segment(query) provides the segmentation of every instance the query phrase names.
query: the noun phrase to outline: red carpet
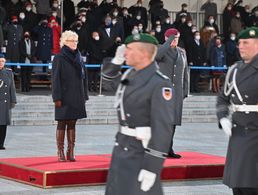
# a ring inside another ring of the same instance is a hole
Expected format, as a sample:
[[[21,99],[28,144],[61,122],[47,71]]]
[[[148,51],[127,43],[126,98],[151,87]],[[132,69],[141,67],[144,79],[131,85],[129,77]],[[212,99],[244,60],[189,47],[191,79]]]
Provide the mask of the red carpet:
[[[111,155],[80,155],[76,157],[77,162],[57,162],[57,157],[38,157],[16,158],[12,158],[0,159],[0,177],[9,179],[44,188],[65,186],[88,185],[105,184]],[[214,178],[222,178],[225,158],[223,157],[193,152],[179,152],[184,157],[180,159],[167,159],[165,163],[161,177],[164,181],[173,180],[197,179]]]

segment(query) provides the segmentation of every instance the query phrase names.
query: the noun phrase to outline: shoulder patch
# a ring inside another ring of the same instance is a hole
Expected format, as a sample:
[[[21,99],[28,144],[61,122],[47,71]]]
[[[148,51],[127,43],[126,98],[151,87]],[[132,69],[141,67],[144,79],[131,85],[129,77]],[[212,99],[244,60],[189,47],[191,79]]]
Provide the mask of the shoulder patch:
[[[156,71],[157,75],[158,75],[163,78],[169,80],[169,77],[168,77],[158,70]]]
[[[164,99],[168,101],[172,99],[172,88],[167,87],[163,87],[162,90],[162,95]]]

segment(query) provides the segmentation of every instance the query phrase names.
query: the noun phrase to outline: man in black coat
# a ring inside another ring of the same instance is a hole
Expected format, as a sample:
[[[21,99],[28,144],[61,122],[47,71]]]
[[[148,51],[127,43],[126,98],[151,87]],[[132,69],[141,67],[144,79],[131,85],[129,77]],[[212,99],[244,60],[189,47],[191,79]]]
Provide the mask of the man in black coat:
[[[216,108],[217,108],[217,117],[220,124],[225,133],[229,136],[229,141],[225,167],[224,170],[223,183],[232,189],[234,195],[258,195],[258,172],[257,170],[258,154],[258,104],[258,27],[250,27],[240,32],[238,36],[239,42],[239,49],[242,60],[231,66],[226,76],[224,88],[218,96]],[[232,109],[232,116],[230,116],[230,106]]]

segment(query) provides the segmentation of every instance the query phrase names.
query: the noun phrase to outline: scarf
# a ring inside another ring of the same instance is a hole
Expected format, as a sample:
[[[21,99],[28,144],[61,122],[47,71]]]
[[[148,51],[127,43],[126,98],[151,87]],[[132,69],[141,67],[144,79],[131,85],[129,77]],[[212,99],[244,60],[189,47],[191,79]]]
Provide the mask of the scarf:
[[[80,75],[82,79],[85,79],[85,73],[84,68],[85,68],[81,55],[80,51],[78,49],[74,50],[70,49],[69,47],[64,45],[61,50],[61,53],[71,62],[71,66],[72,64],[76,69],[80,70]]]

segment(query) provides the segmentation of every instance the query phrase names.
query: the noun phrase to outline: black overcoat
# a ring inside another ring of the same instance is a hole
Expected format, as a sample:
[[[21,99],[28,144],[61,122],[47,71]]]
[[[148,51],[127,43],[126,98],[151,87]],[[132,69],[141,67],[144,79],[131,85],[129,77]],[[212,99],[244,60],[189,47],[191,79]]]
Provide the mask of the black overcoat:
[[[61,100],[62,104],[61,108],[55,108],[55,120],[68,120],[85,118],[87,116],[86,114],[85,101],[88,100],[88,91],[87,80],[88,80],[87,76],[87,72],[85,66],[82,70],[81,66],[68,58],[62,51],[55,56],[52,65],[52,93],[53,101]],[[82,78],[81,71],[85,72],[85,78]]]

